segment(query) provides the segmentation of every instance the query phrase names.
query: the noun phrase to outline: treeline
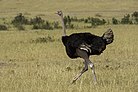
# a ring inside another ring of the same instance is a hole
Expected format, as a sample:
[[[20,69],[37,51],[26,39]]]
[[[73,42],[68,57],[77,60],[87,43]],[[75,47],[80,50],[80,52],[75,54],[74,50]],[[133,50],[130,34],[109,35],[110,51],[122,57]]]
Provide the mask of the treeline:
[[[125,16],[120,20],[116,19],[117,18],[112,18],[112,24],[116,24],[114,25],[119,24],[138,24],[138,12],[134,12],[134,13],[130,15],[130,14],[123,15]]]
[[[21,13],[19,14],[12,20],[11,24],[12,24],[20,30],[25,30],[24,25],[32,25],[32,29],[41,29],[52,30],[54,28],[58,28],[59,27],[59,23],[57,22],[50,23],[48,20],[45,20],[40,17],[36,16],[35,18],[31,18],[29,19],[22,15],[24,14]]]
[[[97,18],[91,17],[78,19],[77,17],[72,17],[68,16],[66,17],[65,15],[64,19],[65,19],[67,23],[65,24],[71,25],[71,22],[82,22],[92,24],[88,27],[93,27],[101,25],[110,24],[116,25],[119,24],[138,24],[138,12],[135,12],[131,14],[127,14],[123,16],[124,17],[120,19],[122,20],[120,20],[114,17],[112,18],[111,22],[105,19],[99,18]],[[102,16],[100,15],[99,15],[97,16]]]
[[[0,30],[8,30],[9,27],[8,27],[10,24],[10,28],[12,26],[18,29],[19,30],[25,30],[25,26],[30,26],[32,30],[36,29],[40,29],[51,30],[61,28],[61,26],[59,26],[59,22],[55,21],[53,22],[49,22],[49,21],[42,18],[38,16],[37,16],[33,18],[28,18],[21,13],[20,13],[12,19],[10,23],[5,23],[4,21],[4,24],[0,24]],[[4,18],[3,20],[5,20]]]
[[[138,12],[135,12],[131,14],[127,14],[123,16],[124,17],[120,19],[122,20],[120,20],[114,17],[112,19],[110,23],[108,20],[104,19],[101,18],[99,14],[98,17],[93,18],[95,17],[79,18],[75,17],[77,16],[72,17],[68,15],[66,16],[64,16],[64,20],[65,26],[66,28],[71,29],[77,28],[80,26],[76,26],[75,23],[81,22],[85,24],[89,24],[89,26],[83,26],[86,28],[90,28],[95,27],[100,25],[111,24],[115,25],[120,24],[138,24]],[[59,25],[60,23],[56,21],[51,22],[47,20],[40,18],[42,17],[37,16],[33,18],[29,18],[25,17],[22,13],[20,13],[12,19],[10,25],[12,25],[19,30],[25,30],[25,26],[29,25],[29,27],[30,25],[32,30],[37,29],[41,29],[50,30],[57,29],[61,28],[61,25]],[[7,28],[6,24],[0,24],[0,30],[8,30],[8,26]]]

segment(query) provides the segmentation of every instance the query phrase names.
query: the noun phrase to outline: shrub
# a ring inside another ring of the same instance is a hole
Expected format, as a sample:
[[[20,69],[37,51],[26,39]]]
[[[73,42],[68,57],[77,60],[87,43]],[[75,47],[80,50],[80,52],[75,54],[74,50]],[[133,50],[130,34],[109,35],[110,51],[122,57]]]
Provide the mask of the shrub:
[[[67,16],[65,16],[64,19],[64,23],[66,28],[74,28],[74,25],[71,23],[72,21],[69,15]]]
[[[33,24],[33,29],[41,29],[52,30],[53,28],[51,24],[47,21],[44,23]]]
[[[132,20],[130,20],[130,15],[128,14],[122,18],[121,23],[124,24],[132,24]]]
[[[77,23],[78,19],[75,15],[74,17],[71,17],[71,21],[76,21]]]
[[[23,16],[22,13],[20,13],[15,17],[14,18],[12,21],[12,24],[15,25],[16,25],[29,24],[29,23],[28,19]]]
[[[37,17],[30,19],[30,24],[33,25],[39,24],[39,25],[44,23],[46,21],[44,20],[40,17],[35,16]]]
[[[135,18],[136,24],[138,24],[138,18]]]
[[[69,15],[68,14],[67,19],[68,25],[71,25],[71,19]]]
[[[77,20],[80,22],[86,21],[84,20],[86,19],[82,18]]]
[[[16,16],[15,16],[11,23],[19,30],[25,30],[24,24],[25,25],[29,24],[29,20],[24,16],[23,17],[22,13],[20,13]]]
[[[102,17],[102,15],[98,13],[94,15],[97,17]]]
[[[18,25],[15,27],[19,30],[25,30],[25,27],[22,25]]]
[[[34,43],[41,43],[54,42],[55,40],[56,39],[52,39],[54,38],[48,35],[47,37],[40,37],[34,40],[31,41]]]
[[[135,24],[138,24],[138,12],[135,11],[132,15],[132,17],[134,20]]]
[[[55,27],[56,29],[60,28],[59,23],[60,22],[54,21],[52,24],[54,29]]]
[[[107,22],[103,19],[102,20],[98,18],[91,18],[91,25],[94,26],[103,25]]]
[[[67,27],[67,20],[68,20],[66,16],[65,15],[63,19],[65,27]]]
[[[73,26],[75,25],[71,24],[70,23],[69,28],[73,29],[75,27]]]
[[[47,22],[42,25],[42,29],[52,30],[53,29],[51,24],[49,23],[51,22],[45,21]]]
[[[84,23],[88,23],[88,19],[86,19],[85,18]]]
[[[8,30],[7,26],[1,24],[0,26],[0,30]]]
[[[135,11],[132,15],[132,17],[136,17],[134,18],[138,17],[138,12]]]
[[[112,24],[116,24],[115,25],[119,23],[119,21],[115,18],[113,16],[112,20]]]

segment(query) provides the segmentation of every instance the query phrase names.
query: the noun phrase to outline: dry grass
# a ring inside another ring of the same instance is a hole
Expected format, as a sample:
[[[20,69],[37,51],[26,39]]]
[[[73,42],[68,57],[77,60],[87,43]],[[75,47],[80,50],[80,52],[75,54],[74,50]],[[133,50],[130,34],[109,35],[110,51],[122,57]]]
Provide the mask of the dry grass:
[[[44,31],[43,30],[33,31],[0,31],[0,92],[137,92],[138,88],[138,63],[137,65],[138,57],[138,40],[138,25],[115,25],[117,26],[110,25],[106,25],[92,29],[84,29],[68,30],[68,34],[76,32],[90,32],[98,35],[102,35],[108,28],[112,28],[114,32],[115,36],[115,40],[112,44],[108,46],[104,53],[99,56],[92,56],[90,59],[94,62],[98,79],[98,84],[96,85],[93,84],[93,77],[90,69],[78,80],[76,84],[71,85],[70,83],[73,77],[80,71],[83,66],[82,59],[77,59],[73,60],[67,57],[63,46],[60,39],[61,35],[61,30]],[[17,14],[21,12],[30,17],[38,15],[49,20],[58,20],[58,17],[53,13],[58,10],[61,9],[67,14],[79,17],[83,17],[94,16],[99,13],[103,18],[121,17],[127,13],[132,13],[138,9],[138,1],[136,0],[89,0],[86,1],[82,0],[67,0],[69,1],[61,0],[57,0],[56,2],[53,0],[36,0],[38,1],[30,0],[0,0],[0,18],[6,18],[6,23],[13,17]],[[52,41],[47,37],[53,37]],[[38,42],[44,39],[48,40],[46,41]]]
[[[127,13],[131,13],[135,11],[137,11],[138,7],[138,1],[136,0],[100,0],[86,0],[88,1],[80,0],[66,0],[68,1],[62,0],[55,0],[57,1],[51,0],[36,0],[38,1],[30,0],[12,0],[8,1],[6,0],[2,0],[0,1],[1,5],[0,8],[0,12],[1,16],[8,18],[13,17],[19,13],[21,13],[21,12],[28,16],[36,16],[38,15],[47,19],[55,20],[58,18],[53,14],[58,10],[63,10],[65,14],[68,14],[72,16],[83,17],[94,16],[97,14],[103,15],[102,16],[107,18],[114,17],[121,17],[125,15]]]
[[[86,73],[78,80],[76,84],[72,85],[70,83],[72,79],[80,70],[83,66],[82,59],[78,59],[74,60],[69,59],[65,53],[64,48],[60,40],[60,34],[61,34],[60,30],[50,31],[35,31],[15,32],[17,31],[9,32],[0,32],[0,84],[0,91],[3,92],[92,92],[90,91],[99,92],[137,92],[138,81],[137,76],[138,78],[138,71],[137,73],[138,68],[137,59],[138,61],[137,36],[138,32],[137,31],[138,27],[134,25],[120,25],[118,26],[112,26],[115,36],[115,40],[113,44],[109,45],[102,55],[98,56],[92,56],[91,59],[95,64],[98,80],[98,84],[96,85],[93,84],[93,77],[90,70]],[[111,26],[103,26],[95,29],[90,29],[80,30],[79,32],[87,31],[98,35],[102,35],[105,30]],[[49,36],[54,37],[55,41],[51,42],[37,43],[32,42],[32,40],[35,40],[40,37],[47,37]],[[68,33],[69,34],[77,31],[75,30],[69,30]]]

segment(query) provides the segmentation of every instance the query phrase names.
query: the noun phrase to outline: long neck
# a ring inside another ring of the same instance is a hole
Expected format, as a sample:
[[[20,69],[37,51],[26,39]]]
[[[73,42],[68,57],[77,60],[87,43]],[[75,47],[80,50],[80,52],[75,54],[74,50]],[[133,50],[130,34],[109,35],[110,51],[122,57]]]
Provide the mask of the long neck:
[[[63,16],[62,14],[61,19],[63,31],[63,35],[61,36],[66,36],[66,30],[64,21]]]

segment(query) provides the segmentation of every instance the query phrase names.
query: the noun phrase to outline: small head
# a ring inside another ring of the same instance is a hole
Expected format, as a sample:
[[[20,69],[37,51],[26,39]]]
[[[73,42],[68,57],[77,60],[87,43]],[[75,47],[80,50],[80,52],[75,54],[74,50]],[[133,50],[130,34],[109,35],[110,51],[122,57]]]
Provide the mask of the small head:
[[[59,11],[58,11],[54,14],[60,15],[58,16],[63,16],[63,14],[61,10]]]
[[[108,44],[112,43],[114,39],[114,35],[112,29],[108,29],[103,35],[102,37],[105,41],[107,45]]]

